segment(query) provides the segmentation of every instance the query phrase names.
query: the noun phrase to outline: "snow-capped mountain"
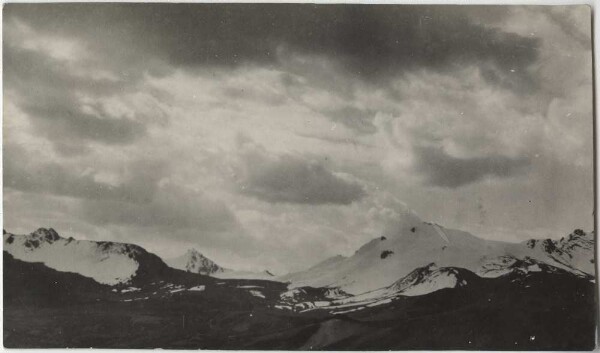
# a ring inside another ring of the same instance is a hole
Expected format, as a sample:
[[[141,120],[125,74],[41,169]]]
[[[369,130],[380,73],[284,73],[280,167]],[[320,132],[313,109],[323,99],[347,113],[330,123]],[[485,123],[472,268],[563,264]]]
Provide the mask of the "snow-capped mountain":
[[[164,260],[170,267],[187,271],[188,272],[197,273],[205,275],[212,275],[226,271],[224,269],[195,249],[189,249],[185,254],[177,258],[167,259]]]
[[[4,249],[16,259],[28,262],[40,262],[53,269],[60,271],[77,273],[103,284],[113,285],[130,282],[137,273],[156,273],[167,266],[155,255],[136,245],[123,243],[98,241],[78,240],[71,238],[63,238],[53,229],[40,228],[30,234],[20,235],[3,232]]]
[[[419,297],[434,293],[444,289],[450,289],[463,288],[468,291],[478,290],[504,284],[510,283],[523,288],[528,288],[540,281],[570,278],[575,278],[580,281],[588,281],[568,271],[530,258],[522,260],[516,260],[511,257],[507,257],[504,262],[504,271],[495,278],[484,278],[464,268],[450,267],[439,267],[434,263],[415,269],[407,275],[388,286],[355,295],[350,295],[337,288],[330,288],[329,291],[336,291],[341,294],[336,296],[326,295],[325,288],[300,287],[291,289],[281,294],[278,307],[300,313],[315,310],[319,310],[335,314],[345,314],[357,312],[387,305],[391,303],[404,300],[408,297]]]
[[[453,267],[467,269],[483,277],[497,277],[515,270],[515,264],[525,259],[530,259],[562,269],[583,277],[594,277],[593,250],[594,234],[578,230],[566,238],[557,241],[549,240],[532,240],[520,243],[510,243],[481,239],[467,232],[444,228],[439,225],[420,221],[414,216],[395,234],[387,234],[372,240],[363,246],[353,255],[347,258],[339,256],[327,260],[305,271],[279,277],[279,280],[289,282],[291,288],[308,286],[338,288],[348,293],[356,295],[387,287],[416,269],[434,263],[441,267]]]
[[[164,260],[170,267],[183,270],[188,272],[201,274],[211,276],[216,278],[225,279],[273,279],[274,275],[268,271],[259,272],[245,271],[241,271],[229,269],[220,266],[195,249],[190,249],[183,255],[177,258],[167,259]]]
[[[530,240],[520,243],[508,243],[481,239],[466,232],[444,228],[436,224],[423,222],[413,217],[395,234],[387,234],[370,241],[349,257],[337,256],[322,262],[305,271],[275,278],[270,272],[236,271],[222,267],[195,250],[190,250],[181,257],[166,261],[173,268],[222,279],[262,279],[290,282],[290,288],[310,287],[338,290],[345,295],[358,295],[395,286],[393,292],[414,293],[425,293],[445,285],[455,285],[456,273],[446,268],[466,269],[482,277],[495,278],[517,271],[522,272],[565,270],[577,276],[590,279],[594,277],[594,232],[588,233],[578,230],[559,240]],[[55,270],[78,273],[104,284],[112,285],[129,283],[133,280],[143,278],[151,282],[156,278],[167,276],[172,270],[157,256],[136,245],[122,243],[79,240],[61,237],[52,229],[41,228],[28,235],[4,234],[4,249],[16,259],[28,262],[40,262]],[[428,280],[408,290],[400,290],[398,281],[415,273],[416,269],[426,270]],[[435,263],[437,269],[430,268],[430,263]]]

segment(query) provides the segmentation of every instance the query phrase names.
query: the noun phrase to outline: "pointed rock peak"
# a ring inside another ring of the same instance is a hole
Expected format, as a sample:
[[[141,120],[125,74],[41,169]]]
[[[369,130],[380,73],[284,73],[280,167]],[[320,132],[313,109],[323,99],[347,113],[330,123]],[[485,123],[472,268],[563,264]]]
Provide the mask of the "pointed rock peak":
[[[194,256],[205,258],[204,254],[196,249],[197,248],[191,248],[187,250],[187,254],[190,255],[196,255]]]
[[[175,262],[177,263],[172,263],[171,266],[176,268],[183,269],[189,272],[198,273],[202,274],[209,275],[213,273],[225,271],[213,261],[205,256],[194,248],[191,248],[186,251],[186,253]]]
[[[33,235],[33,236],[44,239],[49,242],[53,242],[61,238],[56,231],[52,228],[47,229],[45,228],[40,228],[31,234]]]
[[[589,238],[593,238],[593,232],[589,232],[587,233],[581,229],[575,229],[568,237],[568,241],[572,241],[582,239]]]
[[[422,269],[427,270],[431,270],[429,271],[437,269],[439,267],[433,262],[432,262],[427,265],[421,268]]]
[[[207,260],[212,262],[212,261],[199,251],[197,249],[194,248],[188,249],[185,256],[192,260]]]

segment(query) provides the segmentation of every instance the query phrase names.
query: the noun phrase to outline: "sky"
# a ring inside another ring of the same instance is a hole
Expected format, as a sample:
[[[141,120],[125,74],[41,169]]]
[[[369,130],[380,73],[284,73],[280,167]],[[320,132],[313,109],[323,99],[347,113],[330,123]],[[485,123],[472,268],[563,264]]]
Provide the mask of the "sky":
[[[178,256],[193,247],[223,266],[243,270],[268,270],[280,274],[303,269],[336,254],[349,255],[372,238],[393,234],[400,220],[410,213],[447,227],[465,230],[483,238],[516,242],[532,238],[560,238],[576,228],[593,229],[593,123],[591,17],[589,6],[459,6],[224,4],[5,4],[3,28],[3,220],[6,231],[27,234],[40,227],[53,227],[64,237],[136,243],[166,258]]]

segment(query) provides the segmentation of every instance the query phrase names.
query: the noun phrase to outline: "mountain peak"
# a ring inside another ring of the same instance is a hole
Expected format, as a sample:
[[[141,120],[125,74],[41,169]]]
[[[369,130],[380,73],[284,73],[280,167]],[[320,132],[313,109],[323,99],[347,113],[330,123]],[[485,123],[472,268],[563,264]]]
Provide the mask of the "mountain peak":
[[[57,232],[52,228],[40,228],[30,234],[36,238],[45,240],[49,242],[53,242],[57,240],[62,239],[61,238]]]
[[[573,242],[578,241],[589,242],[594,240],[594,233],[593,231],[589,232],[586,232],[580,229],[576,229],[570,234],[569,234],[567,238],[562,241]]]
[[[194,248],[191,248],[186,251],[186,256],[190,257],[191,258],[206,258],[201,252]]]
[[[177,258],[171,259],[166,261],[169,266],[189,272],[202,274],[205,275],[210,275],[216,273],[223,272],[225,269],[218,265],[212,260],[208,258],[195,248],[189,248],[185,254]]]

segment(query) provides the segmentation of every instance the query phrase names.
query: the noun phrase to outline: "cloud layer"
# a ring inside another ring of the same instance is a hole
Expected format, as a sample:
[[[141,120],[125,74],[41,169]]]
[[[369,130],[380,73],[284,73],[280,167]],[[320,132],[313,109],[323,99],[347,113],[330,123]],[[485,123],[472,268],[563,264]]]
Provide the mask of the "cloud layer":
[[[528,236],[561,236],[574,228],[590,228],[593,223],[592,77],[590,12],[587,6],[442,6],[263,4],[7,4],[4,9],[4,227],[16,232],[28,232],[40,226],[51,226],[72,237],[136,242],[164,256],[175,256],[191,247],[199,248],[226,267],[282,272],[306,267],[336,253],[348,254],[373,237],[395,232],[413,208],[422,218],[496,239],[521,240]]]

